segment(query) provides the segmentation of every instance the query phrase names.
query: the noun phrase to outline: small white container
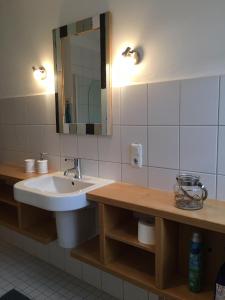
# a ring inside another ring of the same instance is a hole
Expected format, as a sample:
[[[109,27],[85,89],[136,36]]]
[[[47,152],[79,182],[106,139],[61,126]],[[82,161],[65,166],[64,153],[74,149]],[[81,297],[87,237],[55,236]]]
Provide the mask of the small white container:
[[[35,159],[26,159],[24,160],[25,172],[28,173],[34,173],[35,171]]]
[[[38,160],[37,163],[37,172],[40,174],[44,174],[48,173],[48,160]]]
[[[155,226],[154,222],[150,222],[142,220],[139,220],[138,225],[138,238],[139,242],[144,243],[142,244],[153,245],[155,244]]]

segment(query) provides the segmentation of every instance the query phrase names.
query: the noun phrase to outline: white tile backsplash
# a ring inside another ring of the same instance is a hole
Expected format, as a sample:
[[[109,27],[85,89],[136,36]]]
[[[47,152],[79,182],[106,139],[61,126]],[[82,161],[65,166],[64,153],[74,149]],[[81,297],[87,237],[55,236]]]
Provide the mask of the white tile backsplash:
[[[98,160],[98,145],[97,136],[78,136],[78,155],[80,158],[89,159]]]
[[[116,163],[108,162],[99,161],[99,177],[110,179],[118,181],[121,181],[121,165],[120,163]]]
[[[180,84],[179,81],[171,81],[173,82],[158,83],[150,84],[148,87],[148,125],[179,125],[179,88]]]
[[[180,170],[187,172],[194,172],[200,175],[204,184],[208,186],[210,197],[216,197],[216,185],[219,193],[219,175],[225,175],[225,122],[225,76],[209,77],[129,86],[120,88],[115,86],[112,91],[113,137],[81,136],[55,134],[55,120],[54,95],[42,95],[4,99],[0,100],[0,138],[1,162],[6,162],[22,165],[24,158],[39,158],[39,152],[49,152],[49,164],[52,168],[64,170],[73,164],[64,162],[64,157],[82,157],[82,169],[84,174],[109,178],[119,181],[124,181],[160,189],[170,190],[175,181],[175,177]],[[130,143],[141,143],[143,147],[143,161],[144,167],[139,169],[134,168],[129,165],[129,147]]]
[[[156,167],[168,168],[179,169],[179,126],[149,126],[148,129],[148,149],[149,165]]]
[[[180,129],[180,168],[184,170],[191,171],[201,172],[206,173],[216,173],[217,153],[217,134],[218,128],[215,126],[182,126]]]
[[[149,170],[149,187],[151,188],[163,190],[168,191],[173,191],[173,188],[176,181],[176,176],[179,175],[179,170],[168,169],[160,168],[149,167],[148,172]]]
[[[218,125],[218,116],[219,94],[219,77],[207,77],[203,78],[184,80],[181,83],[181,102],[180,117],[181,125]]]
[[[77,136],[71,135],[67,135],[61,134],[60,137],[60,152],[62,156],[71,157],[78,157],[78,149]]]
[[[146,167],[137,168],[132,166],[128,164],[122,164],[122,181],[129,183],[130,183],[143,186],[146,187],[148,186],[148,168]]]

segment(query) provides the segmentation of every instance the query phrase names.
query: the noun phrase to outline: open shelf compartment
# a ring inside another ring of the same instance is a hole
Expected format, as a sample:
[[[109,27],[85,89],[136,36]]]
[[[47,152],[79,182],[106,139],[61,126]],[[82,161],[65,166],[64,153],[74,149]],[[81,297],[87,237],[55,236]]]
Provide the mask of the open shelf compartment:
[[[125,279],[137,284],[137,283],[144,288],[155,289],[155,256],[154,254],[138,248],[113,240],[107,238],[106,243],[106,250],[108,258],[107,259],[106,266],[109,271],[115,274],[120,276]]]
[[[111,206],[105,205],[104,208],[105,235],[105,236],[113,240],[119,241],[131,246],[139,248],[148,252],[155,253],[155,245],[149,245],[139,242],[138,237],[138,216],[133,213],[135,212],[128,210]]]
[[[163,219],[159,219],[161,229],[160,233],[161,237],[161,243],[158,248],[160,252],[157,257],[158,275],[158,283],[160,288],[163,288],[166,293],[173,299],[203,300],[209,300],[213,299],[213,293],[216,276],[219,269],[225,260],[225,234],[220,233],[183,224]],[[200,293],[192,293],[188,287],[188,268],[190,245],[192,236],[194,232],[198,232],[201,234],[203,241],[203,267],[202,290]]]
[[[0,180],[0,202],[2,202],[16,207],[18,206],[18,202],[14,200],[13,193],[13,186],[4,182],[3,180]]]
[[[100,264],[100,247],[99,236],[97,236],[83,243],[71,251],[71,256],[75,258],[79,259],[87,263],[89,263],[95,266],[99,266]]]
[[[19,230],[19,226],[18,213],[17,208],[6,203],[1,203],[0,201],[0,224],[8,227],[15,230]]]
[[[22,204],[21,203],[19,212],[20,220],[21,233],[38,241],[44,244],[46,244],[52,241],[56,240],[57,236],[56,227],[56,223],[52,212],[44,210],[39,208],[24,204]]]

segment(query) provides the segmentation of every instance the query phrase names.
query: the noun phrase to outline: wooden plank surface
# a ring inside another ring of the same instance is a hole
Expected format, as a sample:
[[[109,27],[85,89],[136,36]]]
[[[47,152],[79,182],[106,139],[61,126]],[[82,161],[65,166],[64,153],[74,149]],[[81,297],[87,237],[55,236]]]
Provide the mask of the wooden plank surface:
[[[40,174],[34,173],[25,173],[24,168],[22,167],[10,165],[2,164],[0,164],[0,178],[6,177],[11,178],[18,180],[22,180],[38,176],[40,176]]]
[[[107,186],[100,188],[88,193],[88,199],[93,201],[127,209],[160,217],[190,225],[215,231],[225,233],[225,202],[216,200],[211,200],[209,199],[205,201],[203,209],[195,211],[190,211],[178,209],[174,205],[174,194],[171,192],[160,191],[124,183],[114,183]]]

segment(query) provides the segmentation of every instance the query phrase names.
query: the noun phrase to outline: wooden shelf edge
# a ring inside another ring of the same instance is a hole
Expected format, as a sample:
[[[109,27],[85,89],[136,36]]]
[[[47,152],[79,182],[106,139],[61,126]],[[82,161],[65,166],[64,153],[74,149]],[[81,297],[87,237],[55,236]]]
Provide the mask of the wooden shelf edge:
[[[1,198],[1,195],[0,197],[0,202],[5,203],[3,204],[7,204],[11,206],[18,207],[19,206],[18,201],[17,203],[14,199],[14,201]]]
[[[131,239],[129,240],[123,237],[119,234],[114,231],[111,231],[106,233],[106,237],[117,241],[122,242],[131,246],[136,247],[143,250],[151,253],[155,253],[155,245],[146,245],[142,243],[141,243],[137,240],[136,242],[135,239]]]

